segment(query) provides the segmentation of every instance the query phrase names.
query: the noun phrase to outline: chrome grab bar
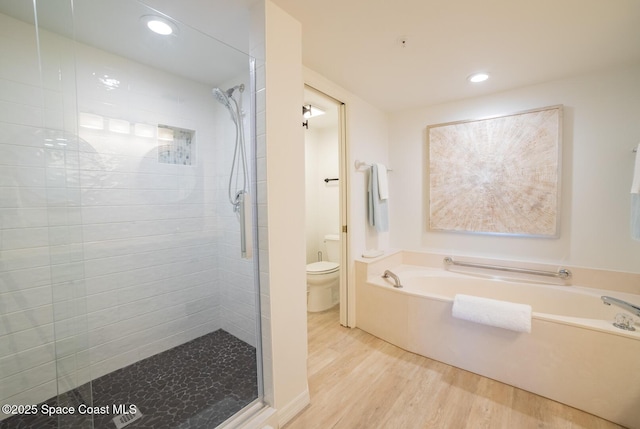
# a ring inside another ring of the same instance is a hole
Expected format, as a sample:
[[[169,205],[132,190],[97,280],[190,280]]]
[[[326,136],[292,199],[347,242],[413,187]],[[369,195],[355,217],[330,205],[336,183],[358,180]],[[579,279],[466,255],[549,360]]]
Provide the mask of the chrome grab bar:
[[[449,257],[445,257],[444,260],[445,265],[455,265],[459,266],[477,268],[498,270],[502,271],[536,275],[566,279],[570,278],[572,274],[570,270],[563,268],[561,268],[556,272],[528,269],[493,265],[456,261]]]
[[[246,191],[242,190],[236,194],[237,208],[233,208],[239,212],[240,232],[240,243],[241,257],[245,259],[252,259],[252,227],[251,218],[252,212],[250,195]]]

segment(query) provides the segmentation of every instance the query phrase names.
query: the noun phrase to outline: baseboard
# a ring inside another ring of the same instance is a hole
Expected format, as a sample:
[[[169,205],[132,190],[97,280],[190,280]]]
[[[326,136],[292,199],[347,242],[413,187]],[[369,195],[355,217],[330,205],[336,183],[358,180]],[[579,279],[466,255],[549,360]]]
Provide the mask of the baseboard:
[[[272,428],[277,427],[278,422],[277,417],[276,410],[268,406],[259,411],[241,426],[242,429],[259,429]]]
[[[279,427],[282,427],[299,413],[310,404],[310,396],[308,388],[293,400],[278,410],[278,421]]]

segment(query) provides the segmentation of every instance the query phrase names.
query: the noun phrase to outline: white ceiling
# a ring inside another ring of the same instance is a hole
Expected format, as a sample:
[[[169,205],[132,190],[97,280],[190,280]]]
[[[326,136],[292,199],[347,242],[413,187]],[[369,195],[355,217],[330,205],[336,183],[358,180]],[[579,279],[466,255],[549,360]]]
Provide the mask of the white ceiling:
[[[72,2],[68,0],[48,0],[37,2],[38,27],[79,41],[83,43],[195,81],[215,86],[249,73],[249,56],[244,53],[249,51],[250,22],[248,9],[255,0],[193,0],[183,0],[179,3],[171,0],[146,0],[142,2],[131,0],[81,0]],[[0,13],[34,24],[34,3],[23,0],[0,0]],[[153,34],[145,27],[142,17],[148,15],[167,15],[175,22],[178,30],[176,35],[166,37]],[[206,28],[208,36],[196,28]]]
[[[588,72],[640,62],[640,0],[291,0],[271,0],[301,22],[303,30],[303,61],[305,65],[385,111],[396,111],[491,93]],[[240,52],[248,50],[249,10],[258,0],[143,0],[147,5],[162,10],[173,18],[203,29],[224,43],[219,43],[185,26],[180,36],[163,45],[147,42],[138,21],[140,15],[149,11],[143,4],[129,0],[82,0],[74,4],[76,38],[87,43],[207,83],[224,82],[240,68],[246,68],[247,57]],[[49,0],[37,3],[42,26],[64,34],[73,28],[68,8],[69,0]],[[32,19],[33,3],[22,0],[0,0],[0,11],[27,21]],[[488,71],[492,79],[482,84],[471,84],[465,78],[475,71]]]
[[[303,64],[383,110],[394,111],[482,95],[608,68],[640,62],[640,0],[319,0],[271,0],[302,23]],[[477,71],[489,72],[492,79],[482,84],[471,84],[465,78]]]

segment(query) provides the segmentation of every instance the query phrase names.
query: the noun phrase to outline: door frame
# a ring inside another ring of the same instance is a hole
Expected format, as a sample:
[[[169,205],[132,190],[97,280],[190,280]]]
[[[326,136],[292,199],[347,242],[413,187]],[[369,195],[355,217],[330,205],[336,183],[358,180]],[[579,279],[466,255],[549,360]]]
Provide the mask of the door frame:
[[[340,263],[340,284],[339,288],[340,292],[340,324],[344,326],[351,327],[355,327],[354,312],[355,303],[353,303],[351,298],[355,295],[349,280],[350,268],[349,264],[350,258],[350,250],[349,242],[350,238],[349,223],[349,209],[350,205],[349,188],[348,151],[347,128],[347,108],[346,103],[322,90],[319,89],[310,84],[305,83],[304,88],[315,92],[335,102],[338,107],[338,114],[339,176],[339,212],[341,256]]]

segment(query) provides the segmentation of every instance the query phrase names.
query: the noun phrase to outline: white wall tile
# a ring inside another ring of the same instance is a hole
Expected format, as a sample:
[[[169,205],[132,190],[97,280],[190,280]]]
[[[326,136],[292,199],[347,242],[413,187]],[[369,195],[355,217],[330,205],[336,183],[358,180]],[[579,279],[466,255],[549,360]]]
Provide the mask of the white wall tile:
[[[2,303],[2,311],[4,315],[7,315],[14,312],[24,310],[31,308],[43,306],[51,303],[51,286],[48,285],[40,287],[27,289],[15,292],[4,293],[0,295],[0,300]]]
[[[47,228],[26,228],[14,229],[4,229],[0,237],[0,249],[3,250],[22,249],[26,248],[47,246],[49,237]]]
[[[26,371],[1,379],[0,386],[0,398],[8,398],[21,392],[39,385],[46,381],[54,380],[56,377],[56,368],[54,362],[49,362],[32,368]]]
[[[56,396],[57,392],[57,385],[55,381],[48,381],[33,388],[22,391],[18,394],[5,399],[0,399],[4,403],[26,405],[42,402],[47,399]],[[9,416],[1,412],[0,413],[0,420]]]
[[[37,267],[15,270],[4,270],[0,271],[0,294],[14,291],[18,291],[36,287],[48,285],[51,281],[50,270],[48,266],[40,266],[42,267]]]
[[[54,345],[52,342],[44,345],[32,348],[0,359],[0,376],[5,377],[16,374],[23,371],[26,371],[32,368],[55,360]]]
[[[21,187],[27,187],[44,188],[46,185],[45,169],[41,166],[31,167],[26,167],[3,165],[0,169],[0,186],[5,187],[12,187],[16,188]],[[20,192],[17,188],[14,192]],[[5,190],[4,192],[11,191],[9,190]],[[0,146],[0,151],[3,146]]]
[[[31,106],[6,102],[0,100],[0,116],[7,122],[30,126],[39,126],[43,123],[44,117],[42,108],[37,106]]]
[[[48,324],[46,325],[41,325],[36,328],[28,329],[4,336],[0,336],[0,358],[8,356],[25,351],[26,350],[53,342],[54,338],[53,324]]]
[[[6,335],[18,332],[24,330],[47,324],[51,322],[53,315],[53,306],[47,303],[52,300],[44,296],[42,301],[46,304],[29,308],[26,306],[34,302],[28,303],[22,302],[22,297],[28,294],[20,291],[20,302],[12,306],[20,309],[17,311],[11,312],[7,311],[0,315],[0,335]],[[5,300],[9,301],[11,298],[6,294],[2,294],[0,297],[4,307]],[[36,288],[31,290],[40,294],[40,288]],[[10,301],[8,307],[12,307]],[[0,376],[4,373],[0,372]]]

